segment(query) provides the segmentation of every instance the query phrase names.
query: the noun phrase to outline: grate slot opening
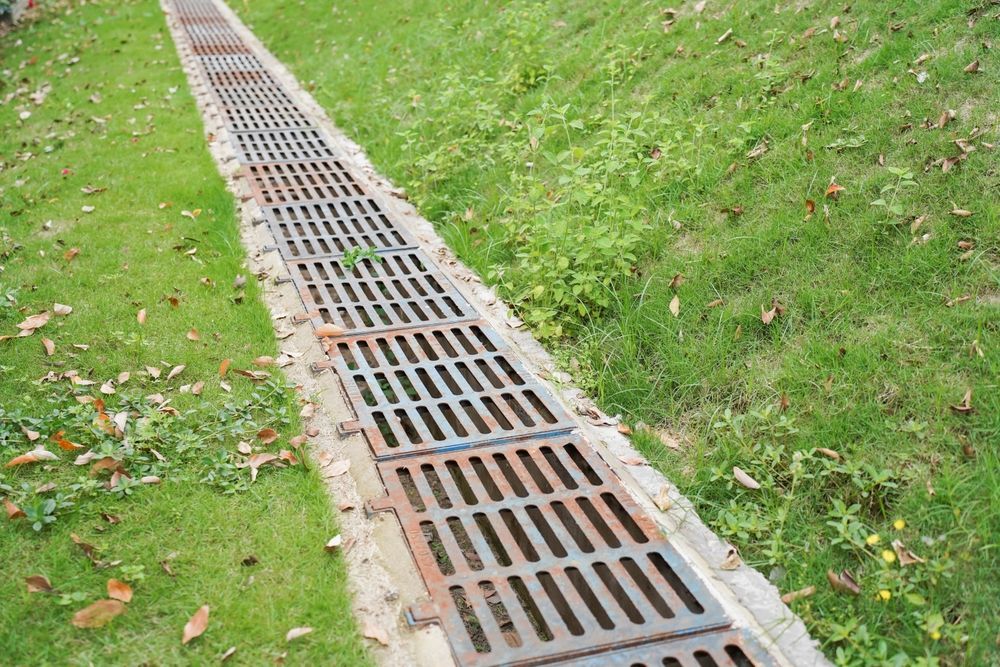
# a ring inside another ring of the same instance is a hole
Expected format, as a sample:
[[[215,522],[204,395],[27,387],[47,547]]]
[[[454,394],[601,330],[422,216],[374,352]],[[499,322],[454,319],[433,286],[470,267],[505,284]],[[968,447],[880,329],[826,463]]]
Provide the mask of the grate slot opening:
[[[512,565],[511,558],[495,530],[492,524],[484,513],[477,513],[473,515],[474,521],[497,563],[504,567]]]
[[[420,468],[439,507],[443,509],[449,509],[453,507],[453,504],[433,465],[427,463],[423,463]]]
[[[539,555],[533,544],[531,539],[518,520],[513,511],[506,509],[500,509],[499,514],[501,519],[506,526],[514,544],[518,547],[525,559],[531,562],[538,562],[540,559]]]
[[[415,482],[411,473],[407,468],[401,467],[396,469],[397,477],[408,501],[415,512],[422,513],[426,511],[426,507],[423,501],[422,496]]]
[[[699,650],[694,653],[694,657],[699,667],[719,667],[718,663],[714,660],[708,652]]]
[[[564,624],[571,634],[575,636],[579,636],[584,634],[584,629],[581,623],[574,613],[566,599],[563,595],[555,581],[554,577],[549,572],[540,572],[536,575],[538,579]]]
[[[481,558],[476,549],[471,539],[460,520],[455,517],[449,517],[447,521],[448,526],[469,568],[474,571],[478,571],[484,568]]]
[[[573,443],[565,445],[565,450],[573,462],[590,483],[595,486],[603,485],[603,481],[582,455],[579,450]]]
[[[478,457],[472,457],[470,460],[472,467],[491,500],[496,501],[502,500],[504,496],[494,480],[482,459]]]
[[[621,564],[640,590],[660,616],[666,619],[674,618],[676,616],[665,600],[659,594],[655,586],[649,579],[635,561],[631,558],[626,557],[621,559]]]
[[[477,653],[488,653],[492,650],[479,618],[471,605],[464,589],[460,586],[451,586],[449,592],[474,648]]]
[[[552,509],[563,525],[570,537],[576,544],[579,549],[585,553],[591,553],[595,551],[595,547],[587,537],[584,531],[575,520],[571,513],[563,503],[559,501],[552,502]]]
[[[608,546],[615,548],[620,548],[621,542],[592,503],[589,498],[582,497],[576,499],[576,503],[587,517],[598,533]]]
[[[513,430],[513,425],[512,424],[496,403],[491,397],[484,397],[481,402],[486,408],[490,415],[496,423],[499,428],[506,431]]]
[[[459,491],[465,504],[468,505],[474,505],[478,502],[473,490],[457,462],[453,460],[448,460],[445,464],[448,472]]]
[[[552,641],[554,636],[536,603],[534,597],[523,580],[519,577],[510,577],[507,581],[519,603],[537,637],[543,642]]]
[[[725,645],[725,651],[728,656],[733,662],[735,667],[755,667],[752,661],[740,647],[734,644]]]
[[[546,477],[538,467],[536,463],[529,453],[525,449],[521,449],[515,452],[522,465],[535,483],[536,487],[544,494],[551,494],[554,490]]]
[[[661,554],[654,552],[647,555],[660,575],[685,605],[689,611],[695,614],[700,614],[704,612],[703,607],[677,575],[673,568],[668,564]]]
[[[536,528],[541,535],[549,549],[556,557],[562,558],[568,556],[567,552],[554,532],[537,506],[532,505],[525,507],[525,511],[534,524]]]
[[[612,493],[605,492],[601,494],[601,498],[632,538],[632,539],[641,544],[650,540],[628,512],[622,505],[618,498]]]
[[[466,400],[461,400],[459,404],[479,432],[479,433],[484,435],[489,434],[491,430],[482,417],[475,409],[470,401]]]
[[[478,583],[480,590],[507,645],[516,648],[522,646],[523,642],[520,635],[512,621],[506,607],[494,585],[488,581]]]
[[[610,630],[616,627],[598,598],[589,585],[581,572],[575,567],[569,567],[565,569],[565,574],[581,599],[601,627],[606,630]]]
[[[442,575],[449,576],[455,574],[455,568],[448,554],[437,530],[433,523],[429,521],[425,521],[420,524],[425,541],[437,564]]]
[[[387,447],[392,448],[398,447],[400,443],[397,439],[394,433],[387,422],[384,414],[380,412],[374,412],[373,417],[377,428],[381,436]]]
[[[522,482],[505,456],[496,452],[493,456],[494,461],[513,492],[517,497],[528,497],[528,492]]]
[[[441,411],[449,425],[457,436],[462,437],[468,436],[468,432],[450,405],[446,403],[439,405]]]
[[[551,447],[543,446],[540,451],[550,467],[566,488],[572,490],[580,488],[576,481],[563,464]]]
[[[609,566],[604,563],[595,563],[593,567],[598,576],[604,584],[611,596],[626,615],[631,622],[635,624],[644,624],[645,620],[639,610],[635,605]]]

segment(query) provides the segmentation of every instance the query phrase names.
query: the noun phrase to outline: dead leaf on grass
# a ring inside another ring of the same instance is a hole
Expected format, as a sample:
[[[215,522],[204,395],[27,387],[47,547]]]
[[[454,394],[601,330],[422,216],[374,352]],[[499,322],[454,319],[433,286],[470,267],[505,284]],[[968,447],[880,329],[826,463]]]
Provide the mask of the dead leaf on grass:
[[[69,314],[73,311],[73,308],[70,306],[58,303],[54,303],[53,311],[56,315],[65,316]]]
[[[47,356],[52,356],[55,352],[55,343],[50,339],[42,337],[41,341]]]
[[[839,193],[845,190],[844,187],[832,181],[825,192],[825,197],[830,198],[836,199],[839,197]]]
[[[787,593],[781,596],[781,601],[787,605],[797,600],[805,598],[815,594],[816,590],[815,586],[811,585],[801,589]]]
[[[742,564],[742,560],[737,549],[731,545],[727,552],[727,556],[720,565],[720,569],[727,570],[729,571],[738,569]]]
[[[351,465],[350,459],[340,459],[342,460],[335,461],[324,467],[323,477],[329,478],[336,477],[345,474],[350,469]]]
[[[72,619],[72,623],[75,627],[83,629],[98,628],[105,626],[112,620],[126,610],[125,606],[120,600],[100,600],[77,612]]]
[[[24,578],[28,593],[36,593],[43,592],[45,593],[52,592],[53,588],[49,580],[45,576],[39,575],[33,575]]]
[[[901,541],[897,539],[892,541],[891,546],[892,546],[901,566],[907,566],[919,563],[922,564],[926,562],[925,559],[921,558],[905,547],[905,546]]]
[[[669,309],[671,313],[674,317],[678,317],[679,313],[680,303],[679,296],[675,294],[671,300],[669,304]]]
[[[265,428],[260,430],[257,434],[258,439],[264,444],[270,444],[274,442],[279,438],[278,433],[274,429],[270,428]]]
[[[734,465],[733,470],[733,474],[736,481],[747,489],[758,490],[761,488],[759,483],[739,467]]]
[[[329,553],[334,553],[338,551],[341,547],[343,542],[343,537],[339,534],[329,540],[324,546],[324,550]]]
[[[141,325],[145,325],[147,318],[147,313],[146,309],[140,309],[137,314],[137,322]]]
[[[847,569],[838,574],[831,570],[827,570],[827,578],[832,588],[838,593],[856,596],[860,594],[860,588],[853,576]]]
[[[26,515],[20,508],[8,499],[4,498],[4,504],[8,520],[14,520],[20,518],[24,518]]]
[[[642,457],[637,455],[630,455],[618,456],[619,460],[626,465],[633,466],[637,466],[648,465],[647,460]]]
[[[186,645],[194,639],[200,636],[206,631],[209,620],[210,609],[208,605],[204,605],[198,609],[185,625],[183,631],[182,640],[182,644]]]
[[[107,581],[107,593],[109,598],[126,603],[131,601],[133,594],[133,590],[128,584],[117,579],[112,578]]]
[[[5,465],[5,468],[11,468],[23,465],[45,461],[58,461],[59,457],[40,446],[28,452],[12,459]]]
[[[386,630],[375,622],[374,619],[365,619],[363,630],[364,637],[375,640],[380,644],[384,646],[389,646],[389,639]]]
[[[313,628],[309,627],[299,627],[289,630],[286,634],[286,642],[290,642],[303,636],[313,632]]]
[[[970,387],[964,394],[962,402],[956,405],[951,405],[950,408],[954,411],[961,414],[967,414],[973,412],[974,409],[971,403],[973,390]]]
[[[219,369],[219,373],[220,377],[225,377],[231,364],[231,359],[226,358],[220,364]]]
[[[665,484],[653,499],[654,503],[660,511],[665,512],[672,506],[672,501],[669,494],[669,489]]]

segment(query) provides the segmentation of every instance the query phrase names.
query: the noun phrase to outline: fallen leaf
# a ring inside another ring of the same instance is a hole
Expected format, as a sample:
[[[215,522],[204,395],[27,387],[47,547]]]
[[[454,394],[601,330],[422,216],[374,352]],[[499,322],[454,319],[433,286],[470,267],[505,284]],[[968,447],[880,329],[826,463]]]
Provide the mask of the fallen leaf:
[[[964,394],[962,402],[956,405],[951,405],[950,408],[954,411],[961,414],[967,414],[973,412],[974,409],[971,403],[973,390],[970,387]]]
[[[237,445],[238,452],[244,455],[250,455],[252,452],[252,448],[250,444],[244,441],[240,441]]]
[[[736,481],[747,489],[756,490],[761,489],[760,484],[738,466],[733,466],[733,474]]]
[[[189,341],[200,341],[200,334],[194,327],[187,332],[186,337]]]
[[[75,257],[79,255],[80,249],[76,247],[72,247],[63,254],[65,262],[71,262]]]
[[[260,430],[257,434],[258,439],[260,439],[263,444],[270,444],[274,442],[278,439],[279,435],[274,429],[270,428],[265,428]]]
[[[389,646],[389,639],[386,631],[371,619],[365,619],[363,630],[364,637],[375,640],[383,646]]]
[[[671,313],[674,317],[678,317],[680,305],[679,296],[675,294],[669,304],[669,309]]]
[[[105,599],[96,602],[74,614],[71,622],[75,627],[83,629],[103,627],[116,617],[124,612],[126,608],[124,604],[118,600],[109,600]]]
[[[770,324],[775,317],[777,313],[777,307],[773,307],[769,310],[765,311],[763,306],[761,306],[761,319],[762,323],[766,325]]]
[[[346,473],[350,469],[351,465],[350,459],[342,459],[333,462],[324,468],[323,476],[327,478],[337,477]]]
[[[645,459],[640,456],[634,455],[625,455],[618,457],[620,461],[626,465],[635,466],[648,465],[648,463]]]
[[[142,476],[139,481],[143,484],[153,485],[160,484],[162,481],[160,477],[151,475]]]
[[[811,217],[815,213],[816,205],[814,200],[808,199],[805,201],[805,205],[807,212],[807,219]]]
[[[787,593],[781,596],[781,601],[787,605],[799,599],[803,599],[812,595],[816,592],[816,586],[811,585],[799,590]]]
[[[21,465],[46,461],[58,461],[59,457],[40,446],[26,453],[16,457],[7,463],[4,467],[9,468],[16,467]]]
[[[313,632],[313,628],[309,627],[299,627],[289,630],[286,634],[286,642],[290,642],[303,636]]]
[[[343,328],[331,323],[324,323],[316,328],[315,333],[316,337],[320,338],[331,337],[335,337],[343,335],[345,331]]]
[[[670,509],[673,503],[669,495],[669,488],[665,485],[661,487],[659,492],[653,499],[654,503],[660,511],[665,512]]]
[[[836,592],[856,596],[860,594],[860,588],[853,576],[847,569],[838,574],[831,570],[827,570],[827,578],[831,586]]]
[[[963,72],[969,74],[978,73],[980,66],[980,60],[976,59],[963,68]]]
[[[42,436],[39,432],[29,429],[21,425],[21,429],[26,438],[31,442],[38,440]]]
[[[172,368],[169,372],[166,379],[169,380],[175,378],[183,372],[187,365],[179,365]]]
[[[220,364],[219,369],[219,373],[220,377],[225,377],[226,374],[231,364],[231,360],[227,358],[223,360]]]
[[[715,300],[708,302],[706,305],[707,308],[715,308],[725,304],[724,299],[715,299]]]
[[[64,316],[69,314],[73,311],[72,307],[67,305],[55,303],[53,308],[53,312],[57,315]]]
[[[720,565],[720,569],[727,570],[735,570],[739,568],[742,563],[742,560],[737,549],[731,545],[727,552],[727,556]]]
[[[186,644],[204,633],[208,625],[210,609],[208,605],[204,605],[198,609],[185,625],[183,631],[182,640],[182,644]]]
[[[141,325],[145,324],[147,318],[147,314],[146,309],[140,309],[137,314],[137,322]]]
[[[249,457],[248,462],[251,472],[251,482],[255,481],[259,468],[265,465],[274,463],[280,459],[277,455],[269,453],[259,453]]]
[[[237,650],[237,646],[232,646],[224,652],[220,658],[220,662],[226,662]]]
[[[831,449],[825,448],[817,448],[816,451],[821,454],[835,461],[839,462],[842,459],[839,453]]]
[[[161,369],[157,367],[149,366],[145,366],[145,370],[150,377],[154,379],[158,379],[161,374]]]
[[[966,209],[956,208],[949,213],[953,216],[963,218],[967,218],[972,216],[974,213]]]
[[[52,592],[53,588],[49,580],[45,577],[41,575],[33,575],[24,578],[26,584],[28,593],[48,592]]]
[[[267,367],[275,365],[275,359],[270,356],[259,356],[252,361],[253,364],[259,367]]]
[[[112,578],[107,581],[107,593],[109,598],[126,603],[131,601],[133,594],[133,590],[128,584],[117,579]]]
[[[617,426],[618,432],[622,434],[627,436],[631,435],[632,431],[631,427],[627,424],[621,421]]]
[[[329,540],[324,546],[324,550],[329,553],[333,553],[337,552],[340,548],[343,541],[342,536],[339,534]]]
[[[204,381],[197,381],[191,388],[191,393],[196,396],[199,396],[202,392],[205,384]]]
[[[20,323],[16,325],[19,330],[26,331],[33,331],[45,325],[49,320],[51,316],[49,312],[45,310],[45,312],[30,316]]]
[[[4,504],[8,520],[14,520],[20,518],[24,518],[26,515],[20,508],[8,499],[4,498]]]
[[[201,214],[201,208],[190,210],[182,210],[181,213],[182,216],[187,217],[194,220]]]
[[[839,195],[840,192],[846,189],[842,186],[833,182],[832,181],[824,193],[827,198],[832,198],[836,199]]]
[[[908,550],[900,540],[896,539],[891,544],[899,561],[901,566],[908,566],[918,563],[922,564],[926,562],[923,558],[916,556],[912,551]]]
[[[82,449],[83,445],[75,443],[64,438],[64,431],[59,431],[51,436],[50,435],[50,440],[56,443],[59,447],[65,451],[72,451]]]

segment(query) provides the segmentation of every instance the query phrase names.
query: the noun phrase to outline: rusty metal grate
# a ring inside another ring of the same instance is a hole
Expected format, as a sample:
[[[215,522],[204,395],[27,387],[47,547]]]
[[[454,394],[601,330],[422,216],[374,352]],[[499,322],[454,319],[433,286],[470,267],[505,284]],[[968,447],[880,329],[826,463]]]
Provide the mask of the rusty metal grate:
[[[260,162],[272,162],[298,160],[311,160],[336,157],[336,153],[325,140],[319,130],[312,128],[299,128],[240,132],[233,135],[233,144],[239,158],[243,163]]]
[[[285,90],[279,86],[273,85],[248,85],[237,88],[232,87],[214,88],[212,90],[221,105],[225,107],[292,107],[297,106]]]
[[[436,270],[420,250],[380,253],[378,260],[362,259],[350,268],[344,266],[344,259],[326,257],[288,262],[289,270],[299,289],[308,312],[316,313],[317,323],[330,322],[356,333],[431,325],[440,323],[473,319],[477,317],[475,311],[440,272]]]
[[[283,257],[288,261],[316,257],[339,255],[352,248],[372,248],[376,250],[392,250],[413,247],[417,244],[406,231],[392,222],[373,198],[342,198],[332,201],[312,202],[263,207],[263,211]]]
[[[241,88],[251,86],[266,86],[270,88],[279,89],[280,85],[277,81],[267,70],[259,69],[245,70],[209,72],[208,79],[211,86],[218,88],[236,87]]]
[[[201,56],[199,60],[202,66],[207,73],[248,71],[256,71],[263,70],[264,66],[255,56],[246,54],[238,54],[234,55],[210,56]]]
[[[605,653],[559,661],[550,664],[578,667],[606,667],[610,665],[626,665],[630,667],[775,667],[774,662],[747,631],[734,631],[711,633],[615,651],[609,654]]]
[[[352,174],[341,161],[332,159],[303,162],[282,162],[250,164],[244,168],[255,198],[263,205],[270,205],[308,201],[328,200],[343,197],[364,197],[366,193]]]
[[[731,623],[696,575],[629,496],[611,471],[579,437],[570,436],[384,461],[377,465],[389,495],[371,504],[371,511],[394,510],[402,525],[413,556],[431,594],[431,604],[411,611],[414,622],[437,620],[445,627],[460,665],[541,664],[728,627]]]
[[[294,105],[285,107],[220,107],[220,113],[227,128],[234,132],[249,131],[261,131],[281,129],[298,129],[309,128],[313,125]]]
[[[363,431],[377,459],[452,449],[463,449],[482,443],[516,439],[572,429],[576,425],[547,390],[532,377],[497,333],[481,320],[469,323],[428,326],[420,321],[421,328],[376,333],[333,340],[328,350],[333,365],[357,414],[357,428]],[[469,308],[466,316],[477,314]]]
[[[250,52],[248,48],[244,46],[239,46],[224,44],[205,44],[191,43],[191,51],[196,55],[220,55],[243,54],[249,54]]]

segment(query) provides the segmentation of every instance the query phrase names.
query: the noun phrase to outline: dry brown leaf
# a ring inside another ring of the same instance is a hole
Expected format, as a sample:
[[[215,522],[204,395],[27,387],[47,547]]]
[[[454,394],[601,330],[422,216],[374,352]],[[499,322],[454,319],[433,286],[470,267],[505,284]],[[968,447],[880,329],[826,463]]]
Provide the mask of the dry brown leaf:
[[[980,66],[980,60],[976,59],[963,68],[963,72],[969,74],[978,73]]]
[[[660,511],[665,512],[670,509],[673,504],[669,494],[669,489],[665,484],[653,499],[654,503]]]
[[[892,541],[891,545],[898,559],[901,566],[907,566],[919,563],[922,564],[926,562],[923,558],[917,556],[905,546],[901,541],[897,539]]]
[[[74,310],[71,306],[58,303],[54,303],[53,310],[54,314],[62,316],[65,316],[71,313]]]
[[[237,445],[238,452],[244,455],[250,455],[252,452],[252,448],[250,444],[244,441],[240,441]]]
[[[257,434],[258,439],[260,439],[263,444],[270,444],[274,442],[278,439],[279,435],[274,429],[270,428],[265,428],[260,430]]]
[[[132,600],[133,592],[132,588],[128,584],[117,579],[112,578],[107,581],[107,593],[109,598],[123,602],[128,603]]]
[[[49,580],[45,576],[39,575],[33,575],[24,578],[28,593],[48,592],[52,592],[53,588]]]
[[[14,520],[20,518],[24,518],[26,515],[20,508],[8,499],[4,498],[4,504],[8,520]]]
[[[706,305],[707,308],[715,308],[725,304],[725,300],[720,298],[721,299],[716,299],[709,302]]]
[[[145,370],[150,377],[154,379],[158,379],[161,374],[161,370],[157,367],[149,366],[145,366]]]
[[[761,319],[762,323],[766,325],[770,324],[775,317],[777,313],[777,308],[773,307],[769,310],[765,311],[764,307],[761,305]]]
[[[632,430],[630,426],[624,422],[620,422],[617,426],[617,431],[622,434],[628,436],[632,434]]]
[[[801,589],[787,593],[781,596],[781,601],[787,605],[799,599],[803,599],[812,595],[816,592],[816,586],[811,585]]]
[[[58,456],[50,452],[43,447],[40,446],[28,452],[14,458],[5,465],[6,468],[11,468],[26,464],[35,463],[45,461],[59,461]]]
[[[253,364],[259,367],[267,367],[275,365],[275,359],[270,356],[259,356],[252,361]]]
[[[680,303],[679,296],[675,294],[669,304],[669,309],[671,313],[674,317],[678,317],[679,313]]]
[[[727,570],[737,570],[742,564],[742,560],[737,549],[731,545],[727,552],[727,556],[720,565],[720,569]]]
[[[678,273],[674,275],[669,284],[669,288],[675,290],[681,286],[685,281],[686,279],[683,273]]]
[[[125,606],[120,600],[109,600],[105,599],[96,602],[74,614],[71,622],[75,627],[83,629],[98,628],[105,626],[112,620],[126,610]]]
[[[839,195],[840,192],[846,189],[842,186],[833,182],[832,181],[824,193],[827,198],[832,198],[836,199]]]
[[[840,454],[834,450],[826,448],[817,448],[816,451],[821,454],[835,461],[840,462],[841,458]]]
[[[636,455],[629,454],[618,457],[620,461],[626,465],[631,466],[637,466],[648,465],[647,460],[640,456]]]
[[[192,328],[187,332],[186,336],[187,340],[195,342],[200,340],[200,333],[194,328]]]
[[[83,445],[75,443],[64,438],[64,431],[59,431],[51,436],[50,435],[50,440],[56,443],[59,447],[65,451],[72,451],[82,449]]]
[[[220,658],[220,662],[225,662],[234,655],[237,650],[237,646],[232,646],[224,652]]]
[[[172,368],[169,372],[166,379],[169,380],[174,379],[184,371],[187,365],[177,365]]]
[[[187,643],[203,634],[207,628],[209,620],[210,609],[208,605],[204,605],[198,609],[185,625],[183,631],[182,640],[182,644],[186,645]]]
[[[227,358],[223,360],[220,364],[219,369],[219,373],[220,377],[225,377],[231,364],[231,360]]]
[[[199,381],[191,386],[191,393],[196,396],[199,396],[202,392],[205,384],[204,381]]]
[[[956,405],[951,405],[950,408],[954,411],[961,414],[967,414],[973,412],[974,409],[971,403],[973,390],[970,387],[964,394],[962,402]]]
[[[368,618],[364,620],[363,633],[364,637],[375,640],[383,646],[389,646],[389,639],[386,630],[375,622],[373,619]]]
[[[22,431],[28,440],[32,442],[37,440],[41,437],[40,433],[27,428],[23,426],[20,427]]]
[[[847,569],[838,574],[831,570],[827,570],[827,578],[831,586],[836,592],[856,596],[860,594],[860,588],[853,576]]]
[[[140,325],[144,325],[147,320],[147,313],[146,309],[140,309],[137,314],[137,321]]]
[[[331,323],[324,323],[316,328],[315,333],[317,338],[335,337],[343,335],[345,331],[343,328]]]
[[[50,339],[42,337],[41,341],[47,356],[52,356],[55,351],[55,343]]]
[[[20,323],[16,325],[19,330],[32,332],[45,325],[49,320],[51,316],[49,312],[45,310],[45,312],[30,316]]]
[[[747,489],[756,490],[761,489],[760,484],[738,466],[733,466],[733,474],[736,481]]]
[[[334,553],[338,551],[341,547],[343,542],[342,536],[339,534],[329,540],[324,546],[324,550],[329,553]]]
[[[340,459],[342,460],[335,461],[324,467],[323,476],[327,478],[336,477],[345,474],[350,469],[351,465],[350,459]]]
[[[251,482],[255,481],[260,467],[269,464],[274,464],[279,461],[278,455],[267,453],[258,453],[249,457],[248,464],[251,470]]]
[[[303,636],[313,632],[313,628],[309,627],[299,627],[289,630],[286,634],[286,642],[290,642]]]
[[[963,218],[967,218],[972,216],[974,213],[968,210],[959,208],[955,208],[950,212],[952,216]]]

